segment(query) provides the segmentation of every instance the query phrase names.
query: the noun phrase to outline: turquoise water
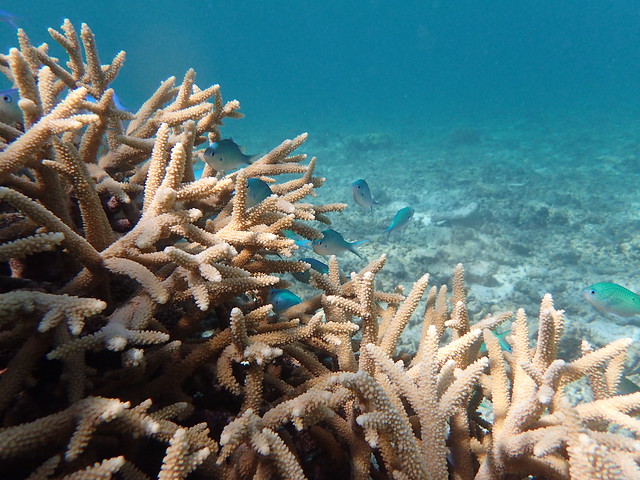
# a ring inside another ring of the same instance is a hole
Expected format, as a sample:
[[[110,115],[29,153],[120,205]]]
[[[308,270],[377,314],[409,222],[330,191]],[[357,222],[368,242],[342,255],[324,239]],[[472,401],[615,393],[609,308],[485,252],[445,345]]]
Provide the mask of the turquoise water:
[[[355,124],[364,128],[390,123],[395,129],[411,129],[415,123],[436,121],[444,116],[484,118],[488,115],[515,113],[525,115],[545,109],[599,110],[637,105],[640,92],[637,76],[640,53],[640,7],[636,1],[576,0],[570,1],[542,0],[530,5],[503,0],[417,1],[390,2],[380,1],[344,2],[329,1],[231,2],[202,1],[188,2],[141,2],[118,0],[106,2],[34,1],[1,7],[19,16],[19,22],[37,42],[48,41],[46,27],[57,27],[66,16],[75,23],[87,22],[97,35],[102,56],[110,56],[124,48],[129,60],[117,83],[124,102],[135,107],[168,75],[181,76],[187,68],[196,67],[200,84],[221,83],[227,97],[240,99],[250,122],[265,122],[264,118],[309,131],[332,125],[341,128]],[[11,27],[2,24],[0,46],[13,45]]]
[[[49,41],[46,27],[58,27],[64,17],[89,24],[97,36],[99,50],[105,62],[122,49],[127,51],[127,62],[114,86],[124,105],[135,111],[165,78],[195,67],[199,86],[221,83],[224,99],[239,98],[246,120],[229,121],[222,132],[253,152],[262,152],[305,130],[311,135],[303,150],[319,157],[319,172],[329,179],[318,200],[349,202],[351,208],[334,218],[334,227],[350,241],[371,240],[358,249],[369,259],[388,251],[390,258],[384,282],[409,284],[427,270],[438,285],[447,281],[455,263],[464,262],[471,291],[470,310],[477,315],[523,306],[535,317],[541,295],[551,291],[559,307],[566,309],[570,327],[596,344],[637,333],[625,324],[639,322],[602,317],[580,298],[580,288],[596,281],[612,281],[640,291],[638,194],[640,139],[640,6],[637,1],[539,1],[532,5],[506,1],[308,2],[192,2],[176,7],[175,2],[116,2],[106,2],[34,1],[25,6],[4,6],[30,34],[34,43]],[[371,215],[357,207],[351,198],[350,184],[358,178],[366,178],[381,206]],[[381,234],[397,210],[411,205],[417,212],[406,230],[387,241]],[[0,48],[15,44],[12,26],[0,23]],[[346,271],[360,269],[364,262],[353,256],[344,257]]]

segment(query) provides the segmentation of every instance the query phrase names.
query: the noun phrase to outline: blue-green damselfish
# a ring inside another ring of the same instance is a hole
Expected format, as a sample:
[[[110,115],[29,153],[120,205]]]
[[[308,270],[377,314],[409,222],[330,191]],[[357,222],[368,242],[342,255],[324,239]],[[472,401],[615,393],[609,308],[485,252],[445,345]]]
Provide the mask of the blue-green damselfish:
[[[203,156],[204,160],[213,168],[218,172],[234,170],[244,165],[250,165],[257,155],[245,155],[242,151],[239,145],[234,142],[230,137],[229,139],[222,139],[215,142],[205,149]]]
[[[499,334],[493,331],[492,333],[498,340],[502,351],[512,352],[511,344],[507,341],[506,337],[510,334],[511,330],[507,330]],[[487,351],[487,347],[484,341],[481,345],[479,352],[483,353]]]
[[[20,98],[18,89],[9,89],[0,91],[0,121],[9,125],[13,126],[17,123],[22,124],[23,120],[22,110],[20,108],[18,104]]]
[[[383,233],[387,233],[387,239],[392,231],[397,231],[401,230],[406,227],[406,226],[416,211],[411,207],[404,207],[397,212],[392,221],[389,227],[385,229]]]
[[[367,182],[363,179],[359,179],[352,183],[352,193],[353,197],[357,204],[361,206],[366,209],[369,209],[372,213],[374,204],[379,205],[379,203],[373,200],[371,193],[370,188]]]
[[[297,304],[301,303],[301,299],[294,293],[287,289],[270,289],[269,300],[273,307],[273,311],[278,314]]]
[[[246,207],[250,208],[258,204],[273,194],[273,193],[269,185],[264,181],[258,178],[249,178],[247,181]]]
[[[305,257],[300,259],[300,261],[310,264],[310,268],[302,272],[292,272],[292,275],[299,281],[303,283],[309,283],[311,276],[310,270],[314,270],[322,274],[327,274],[329,271],[329,267],[324,263],[314,258],[309,257]]]
[[[607,282],[599,282],[591,285],[583,289],[582,293],[585,299],[598,310],[605,313],[609,313],[621,317],[629,317],[635,315],[640,314],[640,296],[628,289],[618,284]]]
[[[288,230],[283,230],[283,234],[288,238],[293,240],[298,247],[308,249],[312,249],[312,241],[303,238],[292,231]]]
[[[314,240],[312,242],[312,247],[315,253],[322,255],[339,255],[346,251],[350,251],[362,259],[364,258],[358,253],[354,247],[367,241],[365,240],[354,242],[349,242],[345,240],[341,234],[334,230],[330,229],[326,229],[321,232],[323,234],[323,238]]]
[[[618,395],[627,395],[635,393],[640,391],[640,387],[634,382],[625,376],[622,377],[618,386],[618,390],[617,391]]]

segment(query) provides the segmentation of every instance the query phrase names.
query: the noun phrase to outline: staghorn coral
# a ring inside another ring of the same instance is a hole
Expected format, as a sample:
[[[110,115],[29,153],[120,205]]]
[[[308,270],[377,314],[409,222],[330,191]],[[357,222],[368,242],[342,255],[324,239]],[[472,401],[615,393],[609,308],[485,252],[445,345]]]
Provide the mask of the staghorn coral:
[[[472,324],[467,309],[463,266],[454,269],[451,296],[445,286],[428,290],[419,344],[414,355],[396,355],[397,343],[428,289],[428,274],[420,278],[406,297],[399,286],[393,293],[376,290],[376,276],[387,260],[384,254],[347,279],[333,256],[327,276],[311,270],[311,284],[319,293],[276,316],[267,301],[269,288],[287,286],[280,274],[306,270],[309,265],[291,258],[297,246],[282,233],[289,229],[308,239],[320,237],[312,221],[329,223],[326,213],[343,210],[344,204],[316,205],[305,201],[324,180],[313,176],[316,160],[294,153],[305,141],[306,134],[287,140],[249,166],[226,176],[207,167],[199,180],[192,171],[201,143],[218,139],[223,119],[240,117],[238,101],[223,103],[219,87],[199,88],[191,69],[179,84],[168,78],[136,113],[119,111],[109,86],[124,63],[124,51],[102,66],[91,30],[84,24],[79,35],[68,20],[59,31],[49,31],[70,57],[64,64],[48,54],[48,45],[33,46],[25,32],[19,31],[19,47],[0,57],[0,68],[19,89],[24,125],[0,125],[0,287],[0,469],[3,478],[110,478],[137,479],[224,478],[485,479],[639,478],[640,394],[616,396],[630,340],[624,339],[598,349],[584,343],[580,357],[568,363],[556,358],[565,318],[547,295],[542,300],[535,343],[531,346],[526,313],[491,315]],[[261,177],[270,183],[274,195],[247,209],[247,179]],[[574,381],[589,382],[594,400],[572,406],[564,388]],[[513,352],[503,352],[491,329],[511,320]],[[301,175],[282,182],[280,174]]]

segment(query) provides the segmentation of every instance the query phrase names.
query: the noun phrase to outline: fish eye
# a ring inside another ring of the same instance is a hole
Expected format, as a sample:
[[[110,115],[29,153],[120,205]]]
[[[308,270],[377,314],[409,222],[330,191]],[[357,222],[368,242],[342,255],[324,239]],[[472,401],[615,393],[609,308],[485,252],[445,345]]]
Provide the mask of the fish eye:
[[[12,101],[11,97],[8,95],[4,95],[3,97],[3,101],[5,101],[7,103],[11,103]]]
[[[592,290],[594,289],[590,290],[590,294],[594,295],[596,294],[596,290]]]

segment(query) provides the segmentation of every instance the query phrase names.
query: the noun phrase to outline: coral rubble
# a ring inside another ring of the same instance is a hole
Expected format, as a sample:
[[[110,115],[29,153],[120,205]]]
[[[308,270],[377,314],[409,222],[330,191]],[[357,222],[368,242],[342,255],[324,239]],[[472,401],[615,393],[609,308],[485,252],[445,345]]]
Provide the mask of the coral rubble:
[[[524,311],[469,320],[462,266],[455,268],[452,289],[431,287],[426,296],[421,340],[414,356],[396,353],[397,342],[428,289],[428,275],[421,277],[408,294],[376,290],[376,276],[387,260],[383,255],[346,279],[333,256],[326,275],[310,270],[311,284],[319,293],[277,315],[268,302],[270,289],[288,286],[281,273],[307,271],[310,265],[291,258],[297,246],[285,229],[311,240],[321,235],[311,222],[331,223],[325,214],[346,208],[343,204],[316,205],[305,201],[324,180],[313,176],[315,162],[296,152],[307,134],[285,141],[250,165],[228,175],[205,166],[202,178],[195,178],[193,166],[201,154],[198,146],[220,139],[222,120],[240,117],[238,101],[223,102],[218,85],[200,89],[191,70],[180,83],[168,78],[135,114],[118,109],[111,85],[124,62],[124,51],[103,66],[91,30],[84,24],[79,35],[68,20],[59,31],[49,31],[70,57],[64,63],[50,55],[46,44],[37,47],[19,30],[19,47],[0,57],[0,69],[19,90],[23,122],[0,125],[0,475],[3,479],[180,478],[261,479],[488,479],[622,479],[639,478],[640,393],[616,396],[630,340],[623,339],[596,350],[585,342],[580,357],[568,363],[556,358],[565,319],[548,295],[543,298],[533,347]],[[269,182],[273,195],[247,208],[247,181],[253,177]],[[578,380],[589,382],[594,398],[572,406],[564,387]],[[502,349],[491,329],[510,321],[512,351]]]

